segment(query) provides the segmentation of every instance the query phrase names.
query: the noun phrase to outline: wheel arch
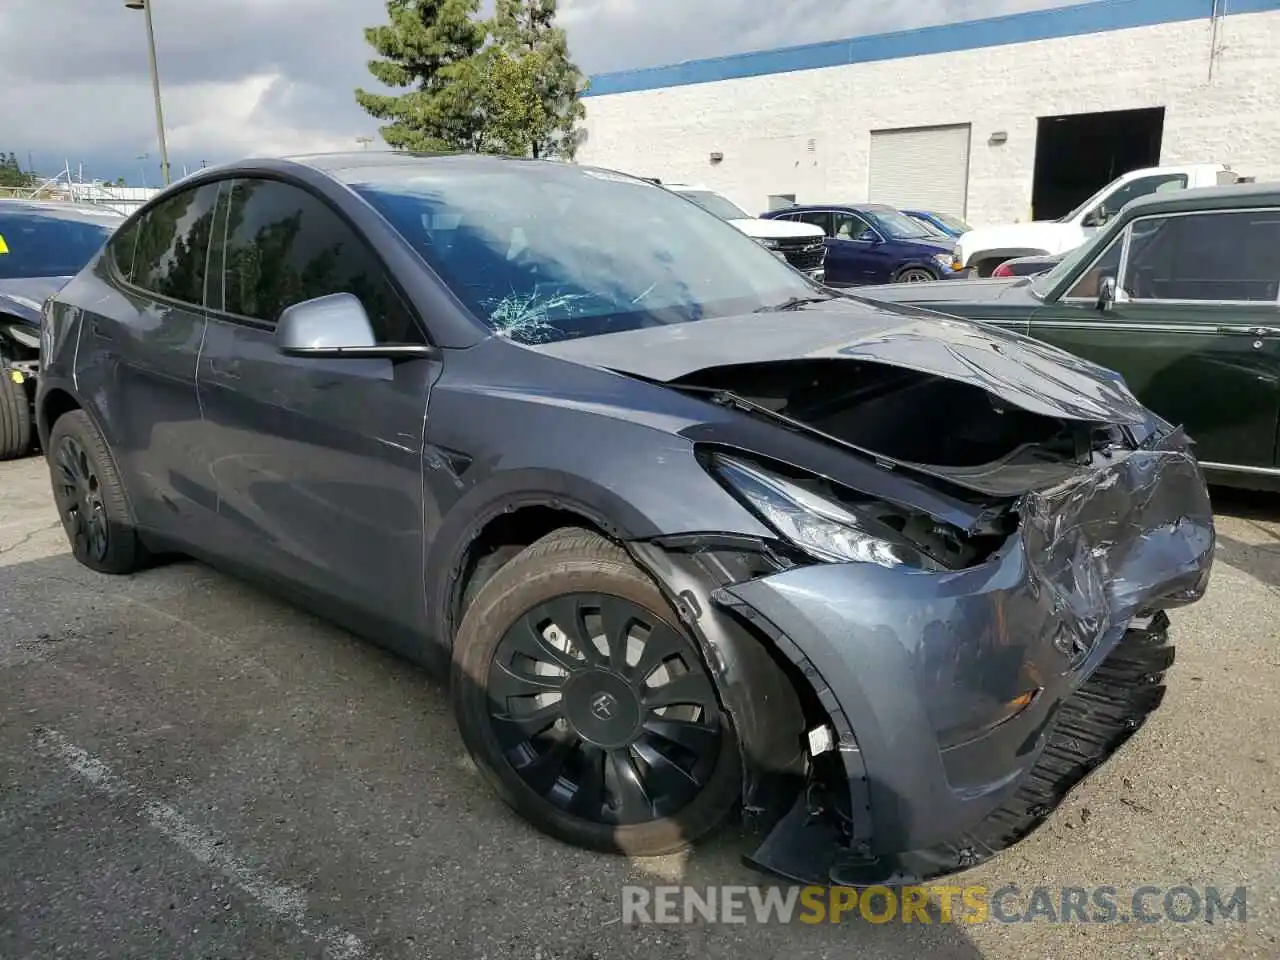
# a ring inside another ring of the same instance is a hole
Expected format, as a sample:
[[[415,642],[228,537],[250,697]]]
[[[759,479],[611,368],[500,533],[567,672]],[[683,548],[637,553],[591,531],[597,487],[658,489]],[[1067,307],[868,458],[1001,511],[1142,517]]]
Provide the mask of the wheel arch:
[[[70,412],[84,409],[83,405],[68,391],[59,387],[54,387],[45,391],[37,407],[37,427],[42,448],[47,449],[48,440],[58,419]]]

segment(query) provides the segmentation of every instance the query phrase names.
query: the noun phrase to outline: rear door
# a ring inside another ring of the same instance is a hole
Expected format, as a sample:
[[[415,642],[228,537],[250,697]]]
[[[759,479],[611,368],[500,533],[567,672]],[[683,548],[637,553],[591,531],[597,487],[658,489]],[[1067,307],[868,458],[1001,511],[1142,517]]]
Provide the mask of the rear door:
[[[279,180],[239,179],[230,192],[224,242],[215,252],[220,286],[211,298],[209,327],[199,369],[199,394],[208,423],[219,496],[218,510],[227,551],[248,566],[292,582],[372,617],[417,631],[424,620],[422,458],[428,391],[440,369],[436,361],[414,360],[292,358],[278,352],[273,333],[281,312],[291,304],[342,291],[359,296],[381,342],[426,342],[422,326],[382,262],[353,227],[325,199],[296,184]]]
[[[1276,466],[1277,425],[1280,415],[1280,210],[1205,211],[1137,219],[1091,264],[1087,265],[1061,299],[1036,311],[1031,320],[1031,334],[1120,372],[1143,403],[1168,420],[1184,426],[1195,442],[1197,455],[1204,463],[1265,470]],[[1095,305],[1099,276],[1120,276],[1118,301],[1102,312]]]
[[[208,249],[221,183],[215,182],[179,191],[148,210],[109,240],[104,265],[107,296],[86,310],[78,358],[77,381],[82,394],[104,431],[128,483],[138,524],[183,540],[200,541],[214,526],[217,498],[203,439],[203,427],[195,380],[197,360],[205,332],[204,305]]]

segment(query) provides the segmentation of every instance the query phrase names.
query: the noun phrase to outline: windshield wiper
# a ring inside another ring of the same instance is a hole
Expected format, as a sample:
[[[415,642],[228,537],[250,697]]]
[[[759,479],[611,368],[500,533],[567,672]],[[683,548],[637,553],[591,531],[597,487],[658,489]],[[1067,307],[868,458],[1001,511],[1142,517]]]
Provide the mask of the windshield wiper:
[[[827,302],[836,298],[830,297],[793,297],[777,305],[766,305],[756,309],[753,313],[763,313],[794,310],[809,304]]]

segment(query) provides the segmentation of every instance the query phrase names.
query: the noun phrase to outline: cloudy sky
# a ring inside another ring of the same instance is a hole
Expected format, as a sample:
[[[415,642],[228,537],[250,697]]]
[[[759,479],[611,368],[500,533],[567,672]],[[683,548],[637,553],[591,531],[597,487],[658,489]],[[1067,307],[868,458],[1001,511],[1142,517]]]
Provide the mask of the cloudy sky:
[[[240,156],[356,148],[359,135],[376,136],[377,123],[358,108],[351,93],[357,85],[371,86],[361,28],[385,21],[384,0],[152,0],[170,159],[175,172]],[[6,92],[0,150],[17,153],[25,166],[29,152],[38,171],[51,175],[69,161],[75,171],[83,162],[86,176],[157,184],[159,173],[143,14],[125,9],[122,0],[1,0],[0,5],[0,82]],[[568,32],[572,54],[585,72],[593,73],[1062,5],[1080,0],[785,0],[561,0],[561,22]]]

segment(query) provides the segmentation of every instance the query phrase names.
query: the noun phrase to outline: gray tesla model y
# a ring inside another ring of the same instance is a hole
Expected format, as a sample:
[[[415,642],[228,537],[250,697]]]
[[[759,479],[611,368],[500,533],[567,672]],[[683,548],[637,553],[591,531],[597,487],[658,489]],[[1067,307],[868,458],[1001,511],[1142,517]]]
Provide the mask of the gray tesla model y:
[[[822,288],[699,206],[642,179],[562,162],[374,153],[243,162],[199,172],[149,201],[46,306],[36,415],[58,508],[76,559],[99,572],[124,575],[174,553],[263,582],[420,663],[448,670],[461,736],[503,798],[548,834],[587,847],[646,855],[677,850],[739,811],[762,833],[755,864],[795,880],[857,884],[938,876],[975,864],[1024,837],[1158,706],[1172,659],[1166,609],[1198,600],[1208,586],[1215,536],[1204,481],[1183,431],[1144,410],[1117,375],[1020,336],[917,309],[873,303]]]

